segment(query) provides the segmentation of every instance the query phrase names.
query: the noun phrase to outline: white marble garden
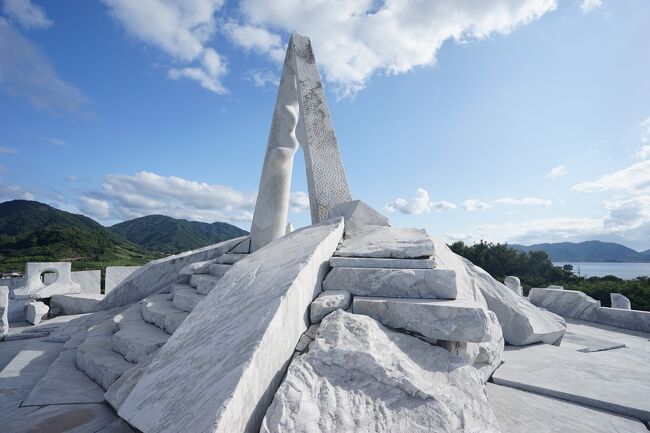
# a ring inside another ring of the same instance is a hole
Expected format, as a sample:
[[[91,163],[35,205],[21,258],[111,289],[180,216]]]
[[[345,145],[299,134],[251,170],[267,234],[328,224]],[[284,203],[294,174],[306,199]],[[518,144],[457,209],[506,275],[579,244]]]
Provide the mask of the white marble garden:
[[[625,299],[612,295],[618,308],[605,309],[583,294],[559,289],[533,289],[529,298],[523,296],[519,279],[509,277],[504,285],[421,229],[392,227],[386,218],[361,200],[352,200],[310,40],[294,34],[289,43],[268,143],[250,235],[151,262],[113,281],[106,295],[80,296],[83,287],[70,276],[48,286],[28,276],[24,285],[0,289],[0,310],[5,341],[0,343],[0,429],[3,433],[72,431],[83,433],[133,432],[160,433],[472,432],[645,432],[650,418],[650,337],[646,315],[631,309]],[[305,152],[312,224],[296,230],[286,230],[293,159],[299,145]],[[33,325],[8,319],[9,297]],[[71,269],[47,264],[32,270],[38,276],[46,268],[67,276]]]

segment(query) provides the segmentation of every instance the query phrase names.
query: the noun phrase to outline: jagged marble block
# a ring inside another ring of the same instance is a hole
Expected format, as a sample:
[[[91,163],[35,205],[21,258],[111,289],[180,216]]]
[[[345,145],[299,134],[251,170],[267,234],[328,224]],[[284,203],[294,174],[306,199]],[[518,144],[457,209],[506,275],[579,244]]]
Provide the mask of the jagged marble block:
[[[310,319],[311,323],[319,323],[325,316],[338,309],[346,310],[349,306],[351,301],[351,296],[349,292],[345,290],[335,290],[331,291],[326,291],[321,293],[312,303],[310,307]]]
[[[307,353],[294,359],[264,418],[260,433],[295,433],[299,432],[340,433],[425,433],[434,432],[449,433],[468,432],[495,433],[501,431],[485,396],[482,380],[475,369],[448,351],[411,336],[389,330],[371,318],[338,310],[324,319]]]
[[[343,236],[343,219],[337,219],[300,229],[271,243],[233,265],[201,303],[195,308],[157,354],[119,411],[120,416],[144,433],[211,432],[257,432],[265,412],[292,356],[299,339],[308,326],[308,307],[320,291],[322,277],[329,267],[328,261]]]
[[[523,296],[523,289],[521,285],[520,280],[518,277],[514,276],[507,276],[504,281],[505,286],[507,287],[520,296]]]

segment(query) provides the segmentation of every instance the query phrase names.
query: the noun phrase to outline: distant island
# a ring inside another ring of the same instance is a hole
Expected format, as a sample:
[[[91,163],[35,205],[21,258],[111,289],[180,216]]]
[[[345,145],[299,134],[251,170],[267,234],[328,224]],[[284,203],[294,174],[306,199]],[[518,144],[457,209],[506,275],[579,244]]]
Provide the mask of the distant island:
[[[650,263],[650,249],[645,251],[640,252],[616,243],[606,242],[593,240],[577,243],[568,242],[554,243],[543,243],[527,246],[515,244],[509,244],[510,247],[523,252],[536,251],[542,251],[546,252],[553,262],[585,262]]]

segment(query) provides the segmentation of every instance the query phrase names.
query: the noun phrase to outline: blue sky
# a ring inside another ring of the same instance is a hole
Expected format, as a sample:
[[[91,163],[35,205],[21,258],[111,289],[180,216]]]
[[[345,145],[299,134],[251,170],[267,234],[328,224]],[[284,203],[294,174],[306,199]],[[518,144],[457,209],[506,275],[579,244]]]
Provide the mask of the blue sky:
[[[575,0],[395,1],[220,0],[76,1],[0,0],[0,199],[29,198],[92,217],[105,224],[152,213],[205,221],[226,221],[249,228],[285,46],[291,30],[311,36],[324,81],[344,163],[353,195],[386,214],[395,226],[423,227],[446,240],[532,242],[597,239],[615,241],[642,250],[650,247],[650,1]],[[296,227],[309,223],[304,166],[299,153],[294,168],[291,220]]]

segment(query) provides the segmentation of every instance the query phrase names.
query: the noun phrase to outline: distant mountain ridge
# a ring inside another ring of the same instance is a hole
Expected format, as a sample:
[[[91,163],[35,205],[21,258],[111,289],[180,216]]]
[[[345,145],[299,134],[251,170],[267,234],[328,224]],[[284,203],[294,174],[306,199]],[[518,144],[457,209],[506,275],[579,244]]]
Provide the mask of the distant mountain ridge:
[[[604,242],[594,240],[576,243],[569,242],[553,243],[543,243],[527,246],[516,244],[510,244],[511,248],[526,252],[540,250],[546,252],[554,262],[633,262],[637,263],[650,262],[650,250],[640,252],[616,243]]]
[[[26,261],[71,261],[74,270],[97,269],[112,265],[138,265],[163,256],[202,247],[249,233],[231,224],[218,222],[212,224],[178,219],[160,215],[147,216],[117,224],[112,227],[105,227],[88,217],[60,210],[40,202],[24,200],[15,200],[0,203],[0,272],[23,271]]]
[[[113,225],[110,229],[135,244],[152,251],[167,253],[176,253],[198,248],[248,234],[248,232],[233,225],[223,222],[207,223],[174,218],[162,215],[150,215],[137,218]]]

